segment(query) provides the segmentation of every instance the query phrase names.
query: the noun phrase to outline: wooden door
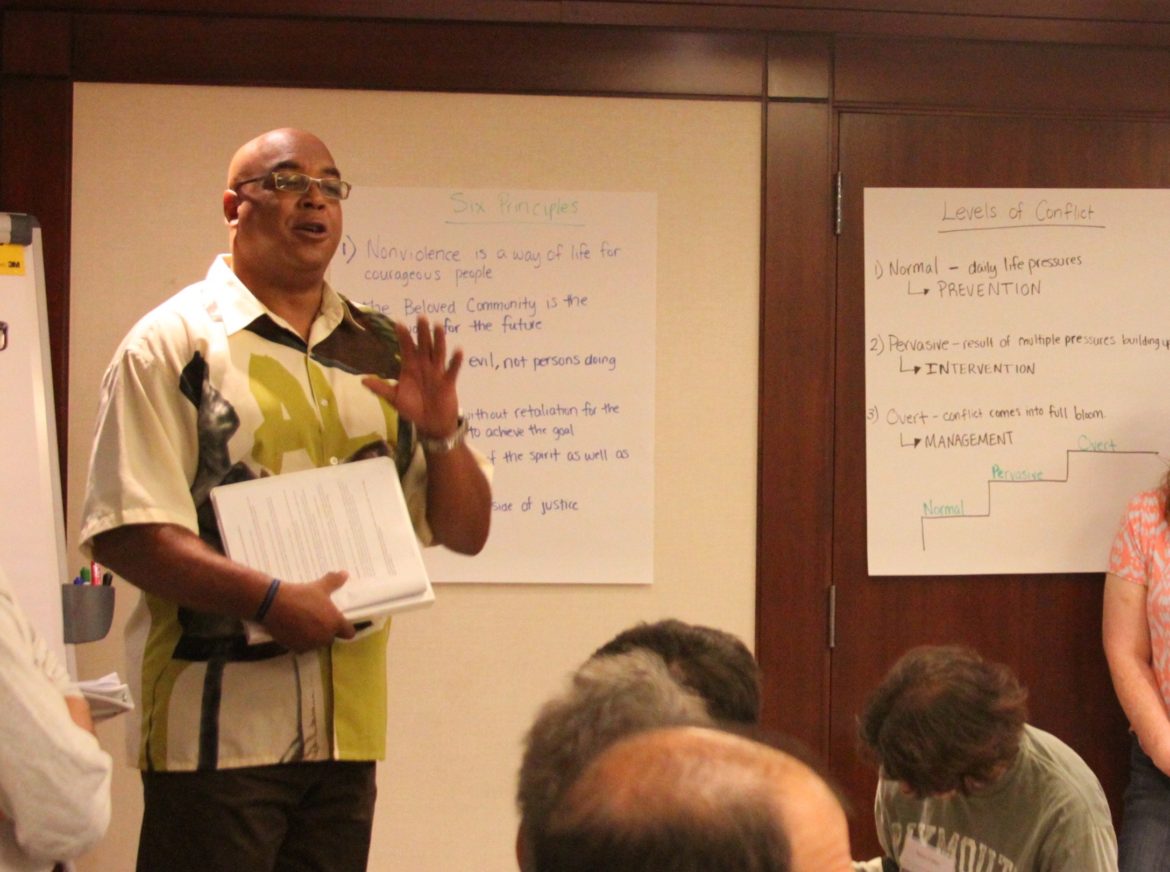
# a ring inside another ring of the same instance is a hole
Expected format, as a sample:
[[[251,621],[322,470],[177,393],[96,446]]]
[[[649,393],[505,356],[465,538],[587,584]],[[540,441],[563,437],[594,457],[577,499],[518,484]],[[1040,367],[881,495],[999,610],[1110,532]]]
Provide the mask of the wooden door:
[[[1117,817],[1126,776],[1127,725],[1113,694],[1100,642],[1101,574],[916,577],[872,577],[867,575],[863,222],[863,189],[868,186],[929,187],[1165,187],[1170,181],[1170,123],[1039,117],[843,112],[838,119],[838,156],[842,180],[843,224],[838,241],[835,364],[834,505],[832,574],[836,605],[835,640],[830,669],[830,766],[854,804],[854,856],[877,854],[871,811],[876,774],[856,757],[856,722],[866,697],[895,659],[908,648],[922,643],[964,643],[1012,667],[1030,690],[1031,722],[1060,736],[1081,754],[1101,779]],[[1165,413],[1170,427],[1170,399]]]

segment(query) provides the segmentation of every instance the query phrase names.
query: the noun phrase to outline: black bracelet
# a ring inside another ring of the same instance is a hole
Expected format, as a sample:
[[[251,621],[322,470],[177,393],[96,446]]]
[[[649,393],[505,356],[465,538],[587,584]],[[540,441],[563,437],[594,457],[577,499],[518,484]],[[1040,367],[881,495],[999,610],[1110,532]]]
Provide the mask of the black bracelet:
[[[255,623],[262,623],[270,608],[280,586],[281,580],[273,577],[266,594],[253,619]]]

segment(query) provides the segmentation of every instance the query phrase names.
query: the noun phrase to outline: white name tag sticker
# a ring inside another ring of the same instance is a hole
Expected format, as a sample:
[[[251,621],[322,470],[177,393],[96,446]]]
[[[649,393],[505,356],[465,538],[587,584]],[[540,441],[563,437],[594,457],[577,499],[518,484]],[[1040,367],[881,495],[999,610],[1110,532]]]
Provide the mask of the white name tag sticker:
[[[956,860],[939,849],[926,844],[911,836],[904,840],[901,854],[898,859],[898,864],[902,872],[956,872]]]

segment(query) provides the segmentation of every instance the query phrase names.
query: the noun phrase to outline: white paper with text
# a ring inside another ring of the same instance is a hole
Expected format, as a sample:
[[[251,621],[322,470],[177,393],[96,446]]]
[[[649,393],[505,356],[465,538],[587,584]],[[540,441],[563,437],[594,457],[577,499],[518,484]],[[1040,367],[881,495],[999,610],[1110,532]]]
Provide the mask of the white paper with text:
[[[256,479],[213,488],[211,495],[226,553],[234,560],[288,582],[312,581],[331,571],[344,570],[350,574],[346,583],[332,594],[335,604],[352,621],[429,604],[434,596],[392,460],[382,457]]]

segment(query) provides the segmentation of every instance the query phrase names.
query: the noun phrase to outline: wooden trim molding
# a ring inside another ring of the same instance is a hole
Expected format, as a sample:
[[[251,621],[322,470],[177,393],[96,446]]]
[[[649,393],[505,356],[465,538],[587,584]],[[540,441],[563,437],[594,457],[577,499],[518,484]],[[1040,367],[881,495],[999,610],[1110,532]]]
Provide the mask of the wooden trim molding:
[[[1037,112],[1124,115],[1167,114],[1170,91],[1170,55],[1165,50],[1139,47],[1070,46],[890,38],[838,37],[834,47],[834,103],[838,108],[881,105],[917,109],[944,108],[1004,112]]]
[[[757,653],[764,679],[764,722],[792,734],[823,754],[827,751],[829,682],[828,589],[831,579],[834,390],[833,386],[835,302],[831,189],[831,109],[822,103],[770,103],[767,112],[767,128],[763,279],[761,298],[757,556]]]
[[[86,14],[76,17],[73,78],[80,80],[487,92],[736,97],[760,97],[766,40],[762,34],[614,29],[547,25],[208,17],[121,14],[109,15]],[[306,45],[326,50],[312,52],[312,61],[306,63]]]
[[[828,36],[813,34],[772,34],[768,41],[767,74],[767,92],[770,99],[829,101],[831,96],[832,84],[832,42]]]
[[[67,425],[69,354],[69,262],[71,201],[72,82],[58,78],[5,76],[0,83],[0,205],[5,211],[29,213],[41,224],[44,262],[52,376],[62,482],[67,480]]]
[[[38,12],[8,11],[3,16],[2,60],[4,75],[44,76],[67,77],[70,72],[71,16],[63,12]]]

